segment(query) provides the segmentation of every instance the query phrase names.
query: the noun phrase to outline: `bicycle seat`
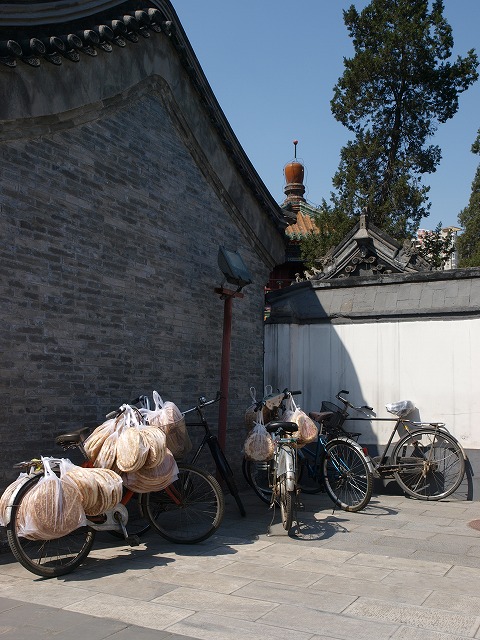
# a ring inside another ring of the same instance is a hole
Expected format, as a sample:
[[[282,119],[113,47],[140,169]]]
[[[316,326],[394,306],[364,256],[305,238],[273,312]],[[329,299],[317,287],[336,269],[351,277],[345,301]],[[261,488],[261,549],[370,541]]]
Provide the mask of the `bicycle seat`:
[[[91,431],[90,427],[82,427],[82,428],[68,433],[59,435],[55,440],[55,443],[65,448],[71,446],[78,445],[84,441],[87,435]]]
[[[326,412],[311,412],[309,413],[309,417],[315,421],[320,423],[324,421],[326,419],[333,415],[333,413],[328,411],[324,411]]]
[[[298,431],[298,425],[293,422],[289,422],[278,420],[272,421],[265,425],[268,432],[271,433],[275,432],[282,429],[285,433],[293,433]]]

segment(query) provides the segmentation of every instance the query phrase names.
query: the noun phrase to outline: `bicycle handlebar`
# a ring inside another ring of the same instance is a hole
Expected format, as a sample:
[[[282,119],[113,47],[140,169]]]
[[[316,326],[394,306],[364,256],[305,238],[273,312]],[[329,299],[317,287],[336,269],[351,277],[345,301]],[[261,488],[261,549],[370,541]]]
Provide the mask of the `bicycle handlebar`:
[[[183,415],[196,411],[200,410],[207,406],[211,405],[219,401],[222,397],[220,391],[218,391],[216,396],[214,399],[208,400],[203,396],[200,396],[198,400],[199,404],[192,408],[182,412]]]
[[[341,394],[345,394],[348,395],[350,391],[345,390],[341,390],[336,394],[336,398],[342,402],[347,406],[353,409],[362,413],[366,413],[364,412],[367,411],[373,412],[373,407],[372,407],[365,405],[357,407],[344,398],[343,398]]]

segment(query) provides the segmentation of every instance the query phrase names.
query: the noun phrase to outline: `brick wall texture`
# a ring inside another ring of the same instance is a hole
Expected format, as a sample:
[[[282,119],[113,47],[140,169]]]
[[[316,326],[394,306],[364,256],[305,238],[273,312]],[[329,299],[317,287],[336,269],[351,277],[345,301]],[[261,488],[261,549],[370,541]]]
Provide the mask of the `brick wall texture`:
[[[254,278],[243,299],[234,301],[227,453],[237,466],[244,435],[242,422],[251,384],[261,386],[263,362],[263,286],[270,270],[260,258],[231,210],[220,198],[193,157],[159,93],[150,89],[120,104],[106,106],[93,121],[66,122],[55,129],[40,125],[26,137],[20,134],[0,143],[1,286],[0,290],[1,340],[0,381],[2,396],[0,407],[2,443],[0,450],[0,485],[5,486],[14,476],[11,463],[35,455],[61,454],[52,443],[55,435],[71,428],[99,424],[107,412],[138,395],[157,389],[164,400],[174,400],[183,410],[193,405],[200,394],[214,395],[220,384],[223,302],[213,290],[223,282],[217,263],[218,245],[239,250]]]

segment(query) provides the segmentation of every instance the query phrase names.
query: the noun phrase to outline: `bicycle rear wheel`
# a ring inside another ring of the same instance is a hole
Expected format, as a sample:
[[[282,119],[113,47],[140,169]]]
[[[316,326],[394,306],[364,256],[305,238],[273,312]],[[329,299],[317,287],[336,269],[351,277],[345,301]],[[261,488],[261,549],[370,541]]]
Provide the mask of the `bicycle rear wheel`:
[[[10,521],[6,528],[7,538],[11,551],[20,564],[31,572],[39,576],[49,578],[67,574],[80,565],[89,554],[95,538],[95,531],[88,527],[82,527],[65,536],[50,540],[32,540],[22,537],[18,530],[20,505],[27,495],[44,475],[40,474],[31,478],[21,488],[17,494],[14,505],[11,510],[11,516]]]
[[[394,474],[395,479],[404,492],[415,498],[423,500],[439,500],[448,496],[455,492],[462,482],[465,472],[465,461],[462,450],[453,436],[446,432],[429,428],[423,428],[409,434],[397,443],[391,457],[391,463],[400,467]]]
[[[326,445],[326,454],[323,464],[323,475],[326,491],[334,503],[342,509],[349,512],[355,512],[365,508],[370,501],[373,489],[373,476],[369,469],[366,458],[361,448],[346,440],[340,438],[330,440]]]
[[[324,485],[322,472],[320,464],[316,460],[316,451],[314,451],[307,446],[306,446],[298,450],[298,459],[297,457],[299,471],[298,476],[298,485],[302,492],[308,494],[316,494],[324,490]],[[315,447],[320,445],[314,444]]]
[[[269,504],[271,503],[272,490],[270,482],[272,477],[272,461],[258,462],[244,458],[242,465],[244,475],[250,485],[256,494],[264,503]]]
[[[224,499],[222,490],[214,477],[202,470],[186,464],[178,463],[179,472],[178,479],[163,491],[143,494],[142,506],[146,515],[157,532],[168,541],[180,544],[191,544],[201,542],[213,534],[219,527],[223,518],[224,510]]]

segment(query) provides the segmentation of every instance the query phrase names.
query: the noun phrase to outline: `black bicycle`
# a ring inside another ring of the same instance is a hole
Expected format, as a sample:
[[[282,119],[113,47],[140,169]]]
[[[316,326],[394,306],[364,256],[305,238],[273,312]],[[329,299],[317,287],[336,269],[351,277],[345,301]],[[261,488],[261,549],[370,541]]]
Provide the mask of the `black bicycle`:
[[[325,491],[336,505],[344,511],[356,512],[366,507],[371,499],[373,488],[373,465],[368,455],[351,435],[328,431],[327,423],[333,413],[326,411],[321,413],[310,413],[309,416],[319,424],[319,435],[317,440],[298,449],[297,453],[298,459],[297,465],[298,473],[297,485],[301,492],[313,494]],[[242,467],[245,478],[260,499],[270,505],[272,492],[272,461],[256,462],[244,458]],[[282,405],[278,412],[282,414]],[[283,394],[287,395],[288,389]]]
[[[331,403],[322,402],[322,410],[330,411],[332,425],[338,433],[342,433],[348,436],[353,435],[343,429],[346,421],[393,422],[392,430],[382,454],[372,458],[375,475],[381,478],[394,478],[402,490],[411,497],[422,500],[440,500],[449,496],[457,490],[464,478],[467,458],[460,443],[448,430],[443,422],[417,422],[406,418],[416,407],[409,401],[403,401],[386,406],[387,411],[396,416],[395,418],[377,417],[370,406],[355,406],[344,397],[350,392],[342,389],[335,397],[344,404],[343,408]],[[367,417],[351,417],[348,412],[348,407]],[[393,444],[395,436],[402,432],[406,434]]]
[[[219,443],[217,436],[212,433],[203,412],[204,408],[218,402],[221,397],[219,392],[215,399],[209,400],[202,396],[198,400],[198,404],[194,407],[183,412],[184,416],[194,412],[198,413],[199,421],[187,422],[187,428],[196,427],[202,427],[205,433],[198,447],[189,461],[194,466],[206,444],[208,445],[217,470],[217,477],[223,479],[230,493],[234,498],[240,513],[243,517],[247,514],[240,497],[232,469]]]

